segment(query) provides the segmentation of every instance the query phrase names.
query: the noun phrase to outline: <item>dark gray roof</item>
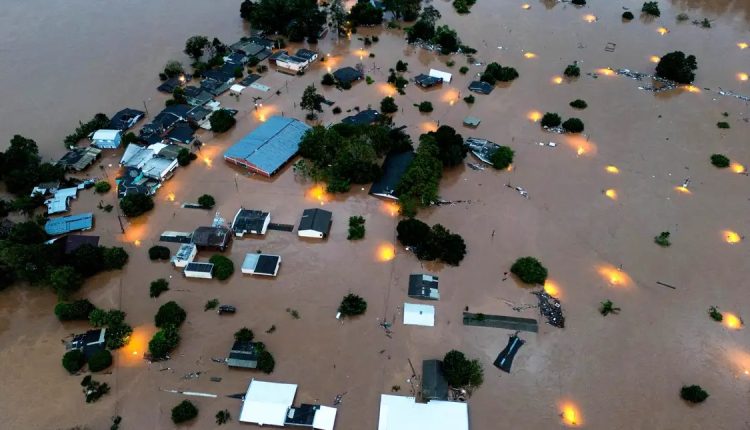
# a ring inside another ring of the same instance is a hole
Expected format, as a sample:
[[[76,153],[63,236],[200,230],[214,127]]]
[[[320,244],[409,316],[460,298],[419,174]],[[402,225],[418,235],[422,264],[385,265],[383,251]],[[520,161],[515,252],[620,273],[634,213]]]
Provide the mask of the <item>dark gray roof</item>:
[[[63,249],[65,254],[70,254],[83,245],[87,245],[98,246],[100,238],[99,236],[79,235],[69,235],[64,238]]]
[[[278,264],[280,257],[275,255],[260,255],[254,272],[257,274],[265,274],[272,275],[276,272],[276,268]]]
[[[256,74],[249,74],[243,79],[239,82],[239,84],[245,86],[249,86],[254,82],[261,78],[261,76]]]
[[[228,244],[231,238],[230,230],[222,226],[217,227],[198,227],[193,234],[193,242],[196,246],[203,247],[210,247],[224,249]]]
[[[189,105],[194,106],[201,106],[213,100],[213,95],[202,88],[194,86],[189,86],[185,88],[185,94],[184,94]]]
[[[127,108],[120,111],[113,115],[110,121],[109,128],[112,129],[122,130],[123,131],[128,129],[137,123],[144,115],[145,112],[133,109]]]
[[[290,407],[285,420],[285,425],[298,426],[303,426],[312,427],[315,415],[320,406],[319,405],[303,404],[298,407]]]
[[[234,76],[225,70],[210,69],[202,72],[201,74],[204,79],[213,80],[222,83],[224,83],[234,79]],[[232,65],[230,66],[233,68],[236,66]]]
[[[369,191],[370,194],[379,196],[396,198],[395,189],[401,178],[410,165],[415,155],[414,151],[406,151],[398,153],[389,153],[386,157],[383,164],[381,177],[373,183]]]
[[[299,226],[298,230],[311,230],[323,233],[324,237],[328,235],[332,221],[332,213],[322,209],[315,208],[304,210]]]
[[[438,286],[439,281],[437,276],[422,274],[411,274],[409,280],[408,295],[409,297],[438,300],[439,299]]]
[[[317,55],[318,54],[314,51],[306,49],[298,49],[294,56],[297,57],[304,59],[309,62],[313,57]]]
[[[363,78],[363,74],[357,70],[351,67],[344,67],[337,70],[333,73],[335,79],[340,82],[352,82]]]
[[[76,335],[70,343],[70,349],[80,349],[88,360],[91,356],[95,353],[104,349],[105,347],[105,341],[104,337],[106,333],[106,329],[101,328],[99,329],[90,330],[83,334]]]
[[[269,213],[258,210],[240,209],[237,214],[236,214],[232,224],[232,229],[237,233],[245,233],[256,232],[256,234],[260,234],[263,228],[266,219],[269,215]]]
[[[185,123],[179,123],[167,134],[167,138],[174,141],[185,144],[191,144],[195,139],[194,135],[195,131],[189,124]]]
[[[185,267],[185,271],[197,272],[212,273],[214,265],[212,263],[196,262],[191,262]]]
[[[188,120],[196,123],[201,121],[207,117],[213,112],[209,109],[202,106],[196,106],[187,113]]]
[[[372,109],[368,109],[358,112],[357,114],[347,117],[342,120],[342,123],[346,124],[355,125],[369,125],[374,123],[379,118],[381,114],[376,110]]]
[[[443,82],[443,78],[435,77],[423,74],[415,76],[415,82],[420,86],[425,88],[440,84]]]
[[[442,362],[439,360],[424,360],[422,364],[422,396],[424,400],[447,400],[448,392],[448,384],[443,373],[442,366]]]
[[[171,78],[165,81],[157,87],[158,91],[170,94],[172,94],[175,88],[181,86],[181,82],[176,76],[175,78]]]
[[[472,91],[483,94],[490,94],[495,87],[486,82],[480,81],[472,81],[469,86],[469,89]]]
[[[273,53],[269,56],[269,60],[275,60],[282,56],[288,55],[288,51],[284,50],[279,50]]]
[[[257,343],[250,341],[235,341],[226,361],[228,366],[233,367],[251,368],[252,369],[257,368],[258,352]]]

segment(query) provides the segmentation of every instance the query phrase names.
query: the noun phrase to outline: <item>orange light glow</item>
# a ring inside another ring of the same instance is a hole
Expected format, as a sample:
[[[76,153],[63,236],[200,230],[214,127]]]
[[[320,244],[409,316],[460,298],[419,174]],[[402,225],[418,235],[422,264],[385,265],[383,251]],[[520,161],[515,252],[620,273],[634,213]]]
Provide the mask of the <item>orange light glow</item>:
[[[513,164],[509,164],[506,169],[506,171],[511,172],[515,169],[514,168]]]
[[[664,35],[665,35],[670,32],[669,31],[667,28],[663,27],[659,27],[657,30],[658,33],[663,36]]]
[[[421,123],[420,124],[420,128],[424,133],[436,131],[438,127],[436,123],[431,121],[425,121]]]
[[[724,312],[722,314],[723,317],[722,322],[725,327],[736,330],[741,329],[743,325],[743,322],[740,317],[732,313]]]
[[[750,353],[736,347],[732,347],[727,350],[727,359],[731,362],[732,366],[738,375],[743,375],[747,376],[750,375]]]
[[[531,111],[527,114],[527,118],[532,121],[534,122],[538,122],[542,117],[543,116],[541,112],[537,111]]]
[[[572,150],[575,151],[578,157],[584,156],[589,157],[595,155],[597,152],[597,145],[584,137],[580,135],[563,135],[562,138],[564,144]]]
[[[601,265],[596,269],[601,277],[612,286],[619,287],[627,287],[632,285],[632,280],[627,273],[611,265]]]
[[[559,285],[555,282],[549,279],[547,279],[544,284],[544,291],[548,294],[553,297],[560,298],[561,292]]]
[[[126,243],[132,243],[138,246],[141,244],[141,240],[147,236],[148,224],[144,222],[137,221],[130,224],[125,228],[125,233],[122,237],[122,241]]]
[[[613,165],[607,165],[605,169],[608,173],[615,174],[619,174],[620,172],[619,168]]]
[[[331,73],[332,69],[331,66],[327,66],[327,72],[330,73]]]
[[[596,73],[601,74],[607,76],[611,76],[615,75],[615,73],[612,69],[608,68],[600,68],[596,70]]]
[[[578,147],[576,151],[577,155],[580,156],[584,154],[585,154],[585,148],[581,147]]]
[[[525,58],[530,59],[536,58],[538,56],[534,53],[530,52],[526,52],[524,55]]]
[[[562,420],[564,425],[571,427],[575,427],[579,426],[583,424],[582,416],[580,411],[578,407],[574,404],[570,402],[566,402],[560,405],[560,416]]]
[[[749,45],[745,42],[740,42],[736,45],[742,50],[747,49]]]
[[[358,50],[354,51],[354,55],[358,56],[360,60],[364,59],[362,58],[369,55],[369,52],[363,49],[356,49]]]
[[[652,56],[649,58],[650,62],[655,63],[659,63],[660,59],[660,57],[656,56]]]
[[[305,194],[306,199],[310,201],[317,201],[322,205],[329,202],[331,200],[331,196],[327,193],[325,184],[316,184],[307,190]]]
[[[119,350],[120,356],[118,361],[119,365],[126,367],[132,367],[146,365],[142,358],[144,354],[148,351],[148,343],[150,339],[156,331],[155,326],[139,326],[134,328],[133,332],[130,336],[127,344]]]
[[[396,253],[395,248],[392,244],[388,243],[381,243],[377,248],[377,261],[384,262],[390,261],[394,259]]]
[[[176,197],[174,193],[173,192],[169,192],[167,196],[167,200],[171,202],[174,202]]]
[[[253,114],[258,121],[263,122],[267,121],[269,117],[274,115],[278,110],[276,107],[263,105],[258,107],[257,109],[253,111]]]
[[[595,15],[591,14],[588,14],[583,17],[583,18],[586,22],[591,23],[597,21],[597,17]]]
[[[692,193],[687,187],[683,186],[675,186],[674,189],[679,192],[683,194],[690,194]]]
[[[400,211],[400,207],[397,202],[385,201],[387,202],[383,202],[380,208],[382,212],[392,217],[394,217],[398,215]]]
[[[737,78],[741,81],[748,81],[749,77],[750,76],[746,73],[742,72],[737,74]]]
[[[722,233],[726,242],[730,244],[735,244],[740,242],[742,238],[738,233],[730,230],[724,230]]]
[[[205,165],[209,167],[213,166],[212,165],[212,161],[208,156],[204,156],[202,159]]]
[[[531,8],[531,5],[527,4],[523,4],[522,7],[522,9],[527,10]]]
[[[141,245],[141,241],[139,240],[135,240],[134,243],[135,246],[139,246]]]
[[[394,87],[390,84],[383,82],[379,82],[381,83],[376,83],[376,87],[381,94],[392,97],[395,95],[396,91]]]
[[[693,85],[689,85],[684,87],[683,88],[687,91],[693,93],[699,93],[701,92],[700,88],[697,87]]]
[[[745,166],[741,164],[736,162],[732,162],[730,165],[731,170],[736,173],[744,173],[747,171],[746,170]]]
[[[614,189],[606,189],[604,193],[607,197],[613,200],[617,200],[618,199],[618,195],[616,190]]]
[[[560,76],[555,76],[552,78],[552,82],[555,84],[559,84],[558,85],[562,83],[563,82],[563,78]]]

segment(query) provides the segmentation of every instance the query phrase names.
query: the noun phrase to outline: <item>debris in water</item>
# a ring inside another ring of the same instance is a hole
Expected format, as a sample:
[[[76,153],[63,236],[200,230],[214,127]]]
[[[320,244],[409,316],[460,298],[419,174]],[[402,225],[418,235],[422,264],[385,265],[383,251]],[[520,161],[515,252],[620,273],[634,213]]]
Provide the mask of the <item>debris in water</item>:
[[[551,296],[547,293],[543,291],[539,291],[531,293],[536,295],[539,301],[539,309],[541,314],[547,318],[548,325],[549,324],[556,327],[563,328],[565,320],[559,300]]]

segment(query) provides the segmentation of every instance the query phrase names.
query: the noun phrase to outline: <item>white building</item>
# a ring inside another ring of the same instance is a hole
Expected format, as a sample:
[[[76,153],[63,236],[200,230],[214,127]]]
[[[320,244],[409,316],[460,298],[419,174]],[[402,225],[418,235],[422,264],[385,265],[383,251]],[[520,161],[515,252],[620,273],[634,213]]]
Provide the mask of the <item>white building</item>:
[[[452,75],[449,73],[445,72],[435,69],[430,69],[429,76],[438,78],[442,79],[444,83],[450,83],[452,79]]]
[[[163,181],[169,178],[178,165],[177,159],[171,159],[158,156],[159,152],[164,149],[167,145],[160,143],[155,143],[146,148],[133,144],[128,145],[121,159],[120,164],[125,167],[139,169],[143,172],[144,176]]]
[[[171,261],[175,267],[184,268],[193,261],[197,253],[197,248],[195,244],[190,243],[188,244],[182,244],[175,255],[172,257]]]
[[[275,255],[252,253],[247,253],[241,268],[242,274],[259,275],[275,277],[277,275],[281,262],[281,258],[279,255]]]
[[[332,222],[332,213],[323,209],[315,208],[310,209],[305,209],[301,218],[298,229],[298,236],[312,238],[326,238],[329,234]]]
[[[433,400],[426,403],[416,403],[415,398],[411,397],[388,395],[381,395],[378,430],[469,430],[468,407],[466,403],[458,402]]]
[[[428,326],[430,327],[434,326],[435,316],[435,310],[434,306],[428,305],[404,303],[404,307],[403,324],[408,325]]]
[[[257,210],[253,210],[240,208],[233,219],[231,227],[237,237],[242,237],[247,234],[265,235],[271,220],[270,213]]]
[[[76,199],[77,197],[78,187],[59,189],[55,191],[53,197],[44,201],[47,208],[47,212],[49,215],[66,212],[69,210],[69,203],[71,199]]]
[[[102,129],[95,132],[91,138],[93,146],[103,149],[115,149],[119,147],[121,140],[121,134],[122,134],[120,130],[112,130]]]
[[[184,271],[184,275],[189,278],[195,278],[212,279],[213,267],[215,266],[211,263],[189,262],[185,267]]]
[[[266,382],[252,379],[245,396],[240,414],[239,421],[249,423],[257,424],[261,426],[269,425],[282,427],[286,425],[304,427],[309,427],[320,430],[333,430],[337,411],[335,408],[318,405],[303,404],[299,407],[292,407],[296,393],[297,385],[293,384]]]

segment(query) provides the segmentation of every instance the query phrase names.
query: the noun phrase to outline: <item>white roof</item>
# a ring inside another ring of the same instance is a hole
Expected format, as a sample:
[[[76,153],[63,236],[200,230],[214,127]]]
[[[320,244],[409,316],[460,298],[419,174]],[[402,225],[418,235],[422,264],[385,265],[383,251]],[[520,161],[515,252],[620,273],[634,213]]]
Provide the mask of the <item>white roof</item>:
[[[127,167],[140,168],[144,165],[144,163],[154,157],[154,151],[149,148],[144,148],[134,144],[129,144],[124,151],[120,164]]]
[[[336,408],[325,406],[321,406],[316,412],[314,416],[313,423],[313,428],[321,430],[333,430],[334,427],[337,410]]]
[[[424,404],[415,402],[413,397],[386,395],[381,396],[378,430],[469,430],[468,415],[468,408],[466,403],[434,400]]]
[[[48,209],[48,214],[53,214],[65,212],[68,210],[68,203],[69,199],[73,199],[77,198],[78,187],[71,187],[73,188],[58,189],[52,198],[46,200],[45,203]]]
[[[120,130],[114,130],[102,129],[97,131],[93,134],[92,141],[102,140],[103,141],[111,141],[115,140],[120,133]]]
[[[164,177],[174,169],[177,167],[177,160],[171,160],[164,158],[151,158],[141,166],[141,170],[145,176],[160,179]]]
[[[235,84],[230,87],[230,91],[234,93],[242,93],[242,91],[247,87],[237,84]]]
[[[261,425],[268,425],[284,426],[285,421],[288,409],[292,404],[296,393],[297,385],[259,381],[252,379],[246,394],[240,414],[239,420],[243,422],[255,423]]]
[[[434,326],[435,312],[434,306],[428,305],[404,303],[404,317],[403,322],[405,325]]]
[[[450,83],[453,76],[449,73],[434,69],[430,69],[429,76],[433,77],[440,78],[444,81],[442,82]]]

